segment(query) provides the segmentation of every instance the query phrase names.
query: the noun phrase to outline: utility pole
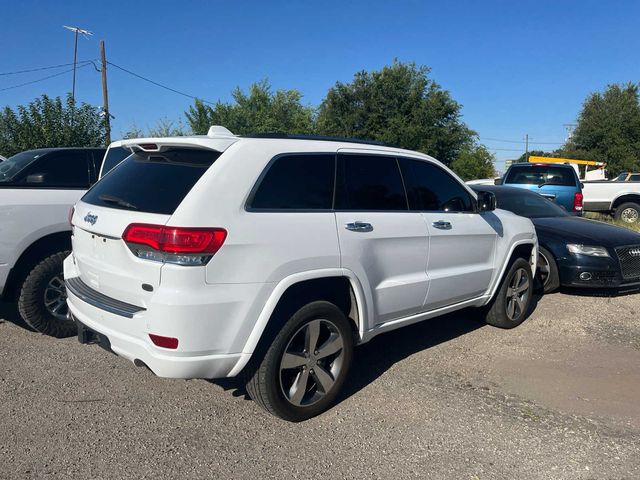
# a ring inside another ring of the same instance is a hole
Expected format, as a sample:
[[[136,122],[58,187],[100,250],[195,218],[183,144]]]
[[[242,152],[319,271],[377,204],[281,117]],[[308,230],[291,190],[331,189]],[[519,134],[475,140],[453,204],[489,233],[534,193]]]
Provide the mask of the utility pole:
[[[111,142],[110,117],[108,102],[107,73],[107,64],[106,60],[104,40],[100,40],[101,66],[102,89],[103,97],[103,110],[105,125],[105,136],[107,147]]]
[[[74,52],[73,71],[72,94],[72,100],[75,101],[75,94],[76,74],[77,52],[78,34],[82,34],[86,37],[92,35],[92,32],[86,30],[79,27],[71,27],[65,25],[64,28],[71,31],[75,33],[74,46]]]
[[[528,148],[529,138],[528,134],[529,133],[525,134],[525,162],[528,162],[529,155],[528,152]]]

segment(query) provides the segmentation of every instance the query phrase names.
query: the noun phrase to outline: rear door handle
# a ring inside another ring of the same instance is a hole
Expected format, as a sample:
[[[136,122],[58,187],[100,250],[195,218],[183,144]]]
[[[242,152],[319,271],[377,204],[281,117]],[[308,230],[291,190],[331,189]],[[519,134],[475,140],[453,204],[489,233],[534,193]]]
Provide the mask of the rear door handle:
[[[448,230],[452,228],[452,226],[450,222],[444,221],[436,221],[432,223],[433,227],[444,230]]]
[[[373,226],[369,223],[358,221],[357,221],[345,224],[345,227],[347,230],[359,232],[369,232],[373,230]]]

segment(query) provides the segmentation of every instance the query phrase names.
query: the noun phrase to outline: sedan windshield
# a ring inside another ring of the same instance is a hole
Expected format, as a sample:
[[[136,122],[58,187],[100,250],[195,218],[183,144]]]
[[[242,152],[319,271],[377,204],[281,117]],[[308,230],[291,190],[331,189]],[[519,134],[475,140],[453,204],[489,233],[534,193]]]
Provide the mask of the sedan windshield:
[[[497,208],[507,210],[524,217],[531,218],[561,217],[570,215],[565,210],[552,202],[537,194],[529,191],[510,188],[495,187],[490,190],[496,197]],[[478,190],[483,190],[479,187]]]
[[[41,151],[30,150],[32,151],[27,151],[16,154],[0,164],[0,182],[10,182],[14,181],[18,174],[44,153]]]

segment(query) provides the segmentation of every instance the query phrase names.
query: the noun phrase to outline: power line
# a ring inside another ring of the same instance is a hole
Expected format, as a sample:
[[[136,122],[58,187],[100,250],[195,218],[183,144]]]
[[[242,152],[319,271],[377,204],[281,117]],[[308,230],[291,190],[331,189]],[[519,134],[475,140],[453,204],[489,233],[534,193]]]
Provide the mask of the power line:
[[[523,152],[523,149],[517,149],[499,148],[489,148],[489,150],[494,151],[508,151],[519,152]]]
[[[0,76],[5,76],[25,73],[29,73],[39,71],[52,69],[64,67],[73,65],[73,63],[65,63],[67,64],[62,64],[50,66],[34,68],[30,69],[23,70],[10,72],[0,72]],[[78,64],[83,64],[92,60],[85,60],[83,61],[79,61]]]
[[[507,143],[524,144],[526,140],[510,140],[493,138],[485,137],[480,137],[481,140],[488,141],[502,142]],[[529,144],[552,145],[562,145],[565,143],[561,142],[543,142],[531,141],[530,139]]]
[[[212,105],[215,105],[215,103],[203,99],[180,91],[159,83],[135,73],[111,62],[107,61],[106,63],[133,76],[167,90],[180,95],[193,99],[198,99],[204,103]]]
[[[73,71],[73,68],[67,70],[31,81],[22,83],[21,84],[13,85],[8,87],[0,88],[0,92],[21,87],[24,86],[36,83],[50,79],[64,74]],[[86,61],[88,62],[76,67],[79,69],[87,66],[93,63],[90,61]]]

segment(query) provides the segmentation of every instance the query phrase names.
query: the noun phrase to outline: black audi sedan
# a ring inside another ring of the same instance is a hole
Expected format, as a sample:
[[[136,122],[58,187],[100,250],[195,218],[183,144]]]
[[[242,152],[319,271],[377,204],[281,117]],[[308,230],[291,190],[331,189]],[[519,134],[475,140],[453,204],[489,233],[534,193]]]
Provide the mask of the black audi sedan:
[[[555,290],[560,286],[581,287],[615,288],[640,285],[640,234],[624,228],[601,222],[570,215],[562,208],[536,193],[512,187],[479,185],[471,187],[476,190],[493,192],[496,197],[497,207],[531,219],[535,227],[539,243],[538,277],[546,294]]]

